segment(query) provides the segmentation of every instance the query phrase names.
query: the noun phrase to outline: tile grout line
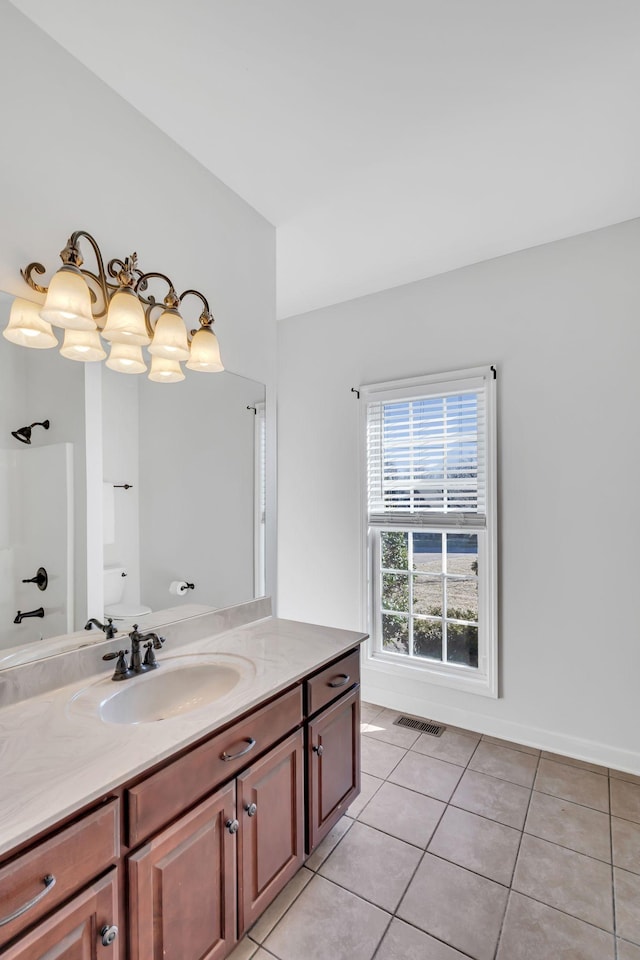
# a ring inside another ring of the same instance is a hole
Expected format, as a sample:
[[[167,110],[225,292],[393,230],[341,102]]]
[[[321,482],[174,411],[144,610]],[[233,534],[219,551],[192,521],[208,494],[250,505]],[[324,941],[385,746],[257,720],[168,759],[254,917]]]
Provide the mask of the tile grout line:
[[[619,955],[619,941],[617,935],[617,923],[616,908],[615,885],[614,858],[612,818],[612,795],[611,777],[609,774],[608,781],[609,815],[609,831],[611,859],[611,890],[612,910],[613,924],[614,946],[614,953],[617,959]]]
[[[425,847],[424,852],[400,900],[396,912],[401,905],[420,865],[421,865],[427,855],[443,860],[445,859],[434,854],[429,851],[429,847],[437,832],[447,812],[451,805],[451,801],[460,782],[465,773],[469,768],[469,764],[472,758],[475,754],[482,740],[479,740],[476,744],[468,759],[466,764],[463,768],[463,772],[452,790],[448,800],[444,801],[444,807],[436,825],[429,838]],[[420,931],[452,949],[457,949],[434,935],[425,931]],[[402,922],[409,923],[414,929],[421,930],[421,928],[415,926],[408,921],[398,918]],[[466,956],[470,956],[464,951],[457,951]]]
[[[572,800],[566,797],[558,796],[558,794],[548,793],[547,791],[539,789],[535,789],[534,792],[570,803],[572,803],[585,809],[592,810],[607,815],[608,811],[584,803],[580,803],[579,801]]]
[[[315,871],[308,868],[312,874],[312,876],[310,879],[298,893],[283,913],[281,917],[276,921],[273,926],[265,936],[262,943],[254,940],[251,936],[251,930],[253,927],[244,935],[253,942],[252,943],[256,944],[257,948],[256,952],[261,948],[266,950],[272,955],[277,957],[277,955],[273,954],[264,946],[264,942],[273,932],[292,907],[297,901],[310,883],[313,881],[313,877],[317,875]],[[259,918],[253,926],[255,926],[259,923],[261,918]],[[304,869],[306,865],[304,863],[300,869]],[[290,884],[293,881],[289,881]]]
[[[496,960],[499,950],[508,908],[511,898],[513,890],[513,883],[523,841],[527,821],[534,791],[534,786],[541,760],[541,754],[539,754],[531,784],[527,806],[524,818],[517,851],[512,870],[508,890],[508,894],[504,912],[499,930],[494,953],[494,960]]]
[[[452,766],[462,767],[466,773],[467,770],[480,775],[486,776],[504,783],[509,783],[527,790],[531,790],[535,788],[525,786],[525,785],[514,780],[511,780],[505,777],[501,777],[493,773],[487,773],[483,770],[479,770],[470,766],[470,763],[475,753],[475,750],[465,765],[454,762],[450,760],[444,760],[438,757],[435,757],[429,754],[422,754],[410,747],[411,748],[403,748],[408,752],[412,752],[416,754],[438,760],[441,762],[450,764]],[[606,815],[608,811],[571,799],[554,794],[541,789],[536,789],[535,792],[561,800],[565,800],[565,801],[587,809],[602,813]],[[536,771],[537,773],[541,759],[546,759],[539,756],[537,758]],[[588,773],[593,773],[598,776],[606,777],[606,774],[600,774],[593,771],[581,771]],[[582,769],[568,764],[561,764],[575,770]],[[430,796],[434,799],[441,799],[428,794],[424,794],[422,795]],[[525,756],[534,756],[534,754],[521,754]],[[369,774],[368,771],[363,771],[368,773],[369,776],[376,776],[373,774]],[[513,750],[514,753],[522,753],[519,751]],[[484,741],[479,741],[477,745],[478,746]],[[421,793],[421,791],[414,790],[413,792]],[[409,787],[405,787],[405,789],[414,789]],[[628,822],[638,822],[636,821],[628,820]],[[390,774],[395,771],[395,767],[390,773]],[[380,742],[387,743],[387,741],[377,741]],[[489,744],[495,746],[501,746],[494,744]],[[399,786],[404,786],[400,784],[395,784]],[[628,819],[623,817],[622,817],[619,819]],[[508,826],[512,824],[504,824]]]
[[[463,772],[451,792],[449,800],[445,801],[440,800],[440,798],[430,797],[430,799],[443,803],[443,808],[431,834],[424,848],[417,847],[417,845],[409,845],[414,846],[418,849],[422,849],[422,854],[417,862],[416,866],[407,882],[395,908],[391,913],[390,919],[384,932],[378,943],[371,960],[373,960],[378,953],[389,929],[393,920],[396,919],[400,922],[408,923],[408,922],[397,916],[397,912],[401,906],[407,892],[427,854],[428,847],[442,821],[443,818],[449,806],[450,800],[459,782],[468,766],[469,761],[475,752],[480,741],[478,741],[465,766],[455,764],[455,766],[461,766]],[[389,780],[389,778],[395,770],[397,766],[412,748],[410,747],[405,749],[405,752],[403,756],[383,780],[383,783],[389,783],[393,786],[397,786],[402,787],[402,785]],[[378,792],[377,790],[376,793],[367,803],[363,809],[358,815],[355,822],[361,822],[364,826],[368,826],[372,829],[378,829],[358,820],[361,812],[362,813],[375,797]],[[428,936],[433,936],[432,934],[428,934],[413,925],[409,923],[409,925],[418,930],[422,933]],[[428,796],[428,795],[420,793],[420,791],[410,791],[423,796]],[[437,939],[438,942],[445,943],[444,941],[439,940],[439,938],[433,937],[433,939]],[[389,836],[394,836],[381,831],[377,831]],[[417,736],[412,746],[416,743],[419,738]],[[417,754],[424,756],[417,751],[412,751]],[[373,904],[380,909],[379,905]],[[392,838],[399,840],[396,836]],[[411,788],[402,788],[406,790]]]
[[[404,889],[392,914],[386,929],[378,944],[371,960],[374,960],[380,949],[386,935],[394,918],[401,922],[408,922],[397,916],[397,912],[400,908],[409,888],[426,856],[428,847],[440,824],[449,806],[449,802],[446,801],[431,834],[415,867]],[[401,786],[392,782],[385,778],[385,783],[391,782],[393,786]],[[426,934],[426,931],[419,931],[428,936],[433,936],[430,934]],[[452,791],[452,795],[455,790],[455,786]],[[439,798],[430,798],[436,800]],[[420,929],[415,926],[414,929]],[[418,793],[420,791],[412,791]],[[438,941],[443,943],[445,941]]]

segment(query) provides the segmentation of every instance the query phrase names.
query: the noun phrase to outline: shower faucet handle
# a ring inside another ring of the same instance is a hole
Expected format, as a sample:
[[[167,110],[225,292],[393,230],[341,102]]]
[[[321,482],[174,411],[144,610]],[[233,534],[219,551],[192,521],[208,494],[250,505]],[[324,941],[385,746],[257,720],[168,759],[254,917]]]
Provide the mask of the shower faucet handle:
[[[43,567],[39,567],[35,576],[27,579],[22,579],[22,584],[33,583],[42,591],[46,590],[48,583],[48,575],[46,569]]]

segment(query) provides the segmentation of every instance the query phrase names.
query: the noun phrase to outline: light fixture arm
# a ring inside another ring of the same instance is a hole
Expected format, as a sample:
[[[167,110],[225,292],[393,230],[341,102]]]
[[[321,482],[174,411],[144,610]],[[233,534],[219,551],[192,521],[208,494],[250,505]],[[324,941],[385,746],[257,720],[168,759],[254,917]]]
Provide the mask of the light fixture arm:
[[[163,309],[167,307],[177,309],[180,303],[180,299],[177,294],[173,283],[167,275],[157,271],[153,271],[142,274],[141,272],[133,287],[134,292],[145,306],[145,321],[148,334],[153,338],[154,326],[151,319],[153,309],[157,307]],[[143,296],[144,292],[148,289],[148,281],[154,278],[164,280],[168,287],[168,291],[164,298],[163,303],[158,302],[153,295]]]
[[[85,230],[77,230],[72,233],[60,254],[63,264],[77,267],[82,275],[92,283],[88,285],[91,298],[93,315],[96,320],[103,318],[107,313],[110,297],[121,285],[133,285],[135,276],[142,276],[141,272],[137,267],[137,257],[135,253],[123,260],[115,259],[110,261],[106,271],[102,254],[98,244],[94,237]],[[33,262],[21,271],[21,275],[27,284],[38,293],[46,295],[48,288],[37,283],[33,278],[32,273],[42,275],[46,273],[46,269],[40,262]],[[83,267],[84,261],[79,244],[81,238],[86,239],[92,248],[97,266],[97,273]],[[100,306],[95,309],[98,300],[96,290],[100,292],[101,300]],[[107,279],[107,270],[110,277],[115,278],[116,282]]]
[[[203,309],[198,319],[198,320],[202,327],[210,327],[213,325],[214,319],[210,309],[209,304],[206,298],[201,292],[194,289],[189,289],[180,294],[179,300],[181,305],[185,297],[191,295],[197,297],[203,303]],[[190,332],[192,337],[198,331],[193,328]]]

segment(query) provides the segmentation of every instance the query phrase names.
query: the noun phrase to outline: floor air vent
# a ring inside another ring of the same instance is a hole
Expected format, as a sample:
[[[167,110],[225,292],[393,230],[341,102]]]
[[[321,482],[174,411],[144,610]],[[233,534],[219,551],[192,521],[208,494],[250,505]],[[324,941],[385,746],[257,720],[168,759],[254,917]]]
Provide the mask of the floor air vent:
[[[433,722],[414,718],[403,715],[400,715],[393,721],[394,725],[405,727],[437,737],[441,736],[446,727],[442,725],[437,724]]]

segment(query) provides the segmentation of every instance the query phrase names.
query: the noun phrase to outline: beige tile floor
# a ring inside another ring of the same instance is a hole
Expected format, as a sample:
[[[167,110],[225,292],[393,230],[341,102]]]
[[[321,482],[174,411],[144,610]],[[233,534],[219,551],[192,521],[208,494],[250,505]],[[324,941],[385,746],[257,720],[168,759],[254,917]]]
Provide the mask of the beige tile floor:
[[[232,960],[556,960],[640,960],[640,778],[449,726],[439,739],[392,725],[397,713],[363,703],[362,794],[232,954]]]

